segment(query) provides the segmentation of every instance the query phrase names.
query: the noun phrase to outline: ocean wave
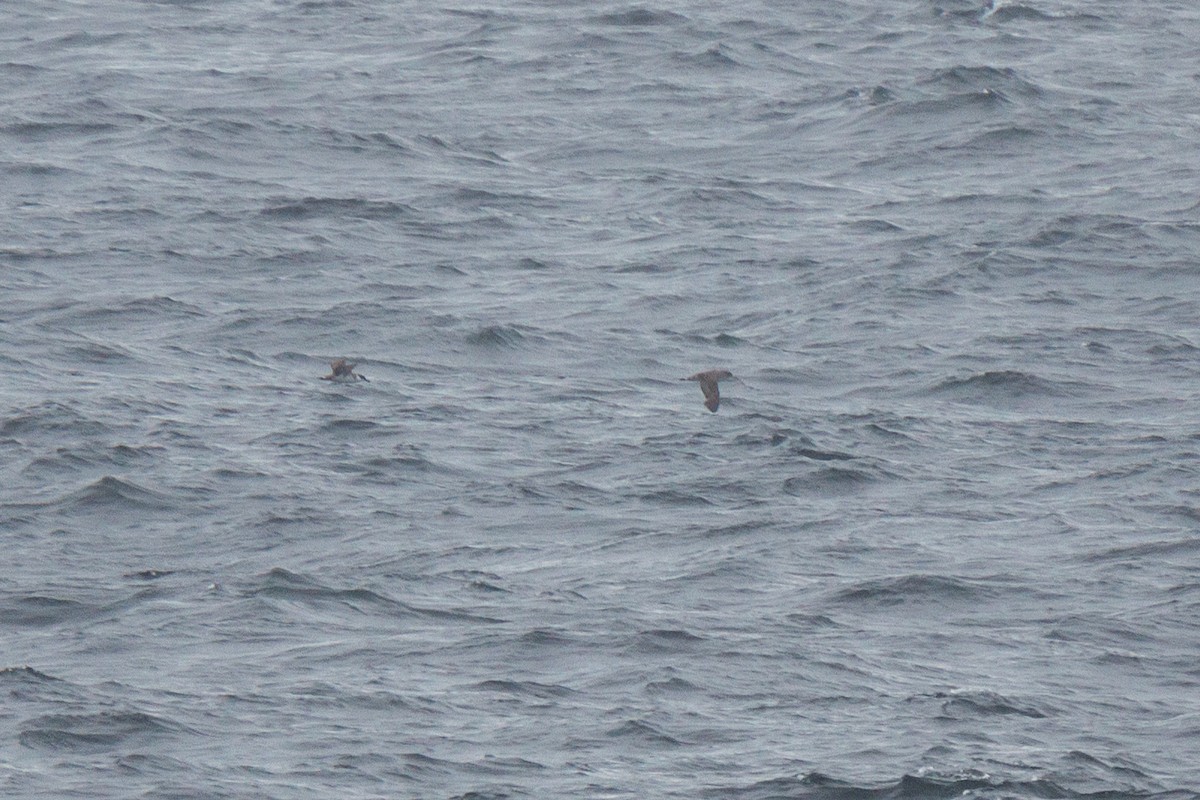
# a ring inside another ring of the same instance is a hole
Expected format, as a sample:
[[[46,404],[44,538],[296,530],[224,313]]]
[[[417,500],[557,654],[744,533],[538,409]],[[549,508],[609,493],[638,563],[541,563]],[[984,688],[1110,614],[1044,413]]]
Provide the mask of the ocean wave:
[[[105,435],[111,430],[104,422],[77,409],[74,404],[68,404],[52,401],[46,401],[35,405],[11,410],[0,423],[0,436],[23,437],[32,434],[52,434],[58,436],[72,436],[80,437]]]
[[[146,510],[164,510],[178,507],[178,502],[169,495],[159,491],[152,490],[130,480],[107,475],[61,498],[57,504],[80,511],[107,509],[115,509],[131,511]]]
[[[809,496],[827,493],[856,492],[877,484],[895,479],[896,475],[878,465],[861,464],[853,466],[821,466],[805,474],[793,476],[783,480],[782,487],[785,494],[796,496]],[[836,458],[818,460],[840,460]]]
[[[638,632],[627,648],[630,652],[641,653],[676,653],[689,652],[706,639],[683,629],[656,629]]]
[[[24,627],[47,627],[94,617],[101,613],[101,607],[79,601],[47,596],[31,595],[0,599],[0,624]]]
[[[52,676],[28,666],[22,667],[8,667],[0,668],[0,686],[8,687],[29,686],[37,687],[62,683],[61,679]]]
[[[525,681],[492,679],[480,682],[470,687],[476,690],[515,696],[543,699],[559,698],[574,695],[576,691],[566,686],[540,683],[533,681]]]
[[[1018,370],[994,370],[970,375],[965,377],[946,379],[930,387],[929,393],[965,402],[990,403],[1006,403],[1034,398],[1052,399],[1071,396],[1076,393],[1074,387],[1062,381],[1049,380],[1032,373]]]
[[[833,592],[832,599],[839,604],[877,606],[887,606],[930,603],[959,605],[966,602],[981,602],[992,598],[991,590],[978,583],[955,577],[927,574],[913,574],[857,581],[852,585]]]
[[[1022,95],[1035,96],[1042,94],[1041,89],[1030,80],[1025,78],[1015,69],[1010,67],[978,66],[957,65],[952,67],[935,69],[916,82],[917,86],[932,87],[942,87],[954,90],[968,89],[986,91],[1000,91]]]
[[[960,774],[941,774],[931,771],[918,775],[908,774],[891,783],[871,784],[838,780],[818,772],[811,772],[801,777],[786,777],[766,780],[743,786],[726,786],[702,791],[700,796],[736,800],[883,800],[947,800],[954,797],[1018,800],[1043,800],[1048,797],[1066,800],[1086,800],[1100,796],[1107,800],[1195,800],[1200,794],[1186,790],[1160,790],[1125,787],[1118,783],[1118,788],[1075,791],[1060,778],[1006,779],[970,769]]]
[[[408,205],[392,201],[380,201],[349,197],[310,197],[294,200],[280,199],[262,208],[260,212],[263,216],[291,220],[303,220],[322,217],[375,220],[392,220],[408,217],[414,213],[414,209]]]
[[[633,719],[624,722],[606,731],[607,737],[633,741],[657,747],[678,747],[684,745],[683,741],[668,734],[659,727],[645,720]]]
[[[254,585],[243,591],[246,597],[260,597],[295,602],[305,605],[317,606],[330,604],[359,612],[366,612],[388,616],[398,615],[430,618],[451,622],[474,623],[498,623],[502,620],[461,611],[420,607],[406,603],[366,588],[337,589],[323,585],[308,577],[282,568],[274,568],[258,578]]]
[[[744,65],[739,59],[734,56],[730,47],[722,44],[715,44],[700,52],[686,53],[676,53],[673,57],[681,64],[715,70],[723,70],[743,67]]]
[[[739,787],[724,787],[703,793],[708,797],[729,797],[738,800],[782,800],[787,797],[802,800],[887,800],[895,798],[906,800],[942,800],[954,797],[1018,800],[1044,800],[1048,798],[1075,800],[1102,797],[1106,800],[1196,800],[1200,794],[1189,789],[1167,789],[1140,770],[1110,764],[1078,751],[1065,755],[1057,767],[1034,770],[998,764],[993,774],[976,769],[947,770],[925,769],[916,774],[906,774],[893,782],[869,783],[840,780],[819,772],[810,772],[802,776],[777,778]]]
[[[671,11],[658,10],[641,6],[634,6],[621,11],[611,12],[597,16],[595,20],[601,24],[622,27],[643,27],[680,24],[687,21],[687,17]]]
[[[947,692],[941,692],[909,698],[911,702],[920,702],[930,698],[939,702],[941,713],[950,718],[959,719],[982,718],[992,716],[1019,716],[1035,719],[1043,719],[1054,714],[1052,709],[1042,707],[1037,703],[1022,702],[992,691],[963,689]]]
[[[491,347],[507,349],[520,347],[526,340],[526,334],[520,326],[493,324],[481,328],[466,336],[465,341],[470,345],[482,347]]]
[[[141,712],[106,711],[89,714],[47,715],[23,722],[18,739],[23,746],[46,752],[99,753],[126,750],[131,747],[144,746],[163,737],[186,730],[183,726],[161,717]]]
[[[1092,562],[1103,562],[1116,561],[1136,564],[1148,559],[1152,560],[1170,557],[1178,557],[1186,563],[1190,563],[1195,555],[1200,552],[1200,536],[1192,534],[1182,538],[1160,540],[1127,545],[1121,545],[1094,551],[1080,556],[1082,560]]]
[[[1003,0],[989,0],[986,11],[981,18],[984,22],[1002,24],[1023,22],[1042,23],[1064,23],[1072,26],[1093,27],[1100,25],[1107,27],[1106,19],[1101,15],[1084,12],[1050,13],[1030,4]]]

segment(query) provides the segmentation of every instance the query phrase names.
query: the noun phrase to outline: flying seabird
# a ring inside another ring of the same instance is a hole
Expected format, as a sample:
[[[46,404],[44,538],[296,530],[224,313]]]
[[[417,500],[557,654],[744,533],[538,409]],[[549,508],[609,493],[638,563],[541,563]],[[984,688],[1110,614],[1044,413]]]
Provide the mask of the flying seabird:
[[[680,380],[698,381],[705,398],[705,405],[710,412],[717,412],[720,401],[718,386],[719,380],[733,378],[732,372],[724,369],[713,369],[700,372]]]
[[[353,371],[356,364],[349,363],[344,359],[338,359],[331,362],[331,373],[321,378],[322,380],[339,381],[355,381],[360,379],[364,381],[368,380],[365,376],[358,374]]]

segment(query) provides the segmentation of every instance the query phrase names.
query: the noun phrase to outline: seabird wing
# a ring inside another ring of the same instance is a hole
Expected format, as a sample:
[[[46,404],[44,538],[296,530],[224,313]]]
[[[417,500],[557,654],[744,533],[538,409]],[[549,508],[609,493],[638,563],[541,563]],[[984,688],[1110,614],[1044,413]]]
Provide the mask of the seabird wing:
[[[700,388],[702,389],[705,399],[705,405],[708,410],[715,413],[718,410],[720,399],[717,381],[706,377],[700,379]]]

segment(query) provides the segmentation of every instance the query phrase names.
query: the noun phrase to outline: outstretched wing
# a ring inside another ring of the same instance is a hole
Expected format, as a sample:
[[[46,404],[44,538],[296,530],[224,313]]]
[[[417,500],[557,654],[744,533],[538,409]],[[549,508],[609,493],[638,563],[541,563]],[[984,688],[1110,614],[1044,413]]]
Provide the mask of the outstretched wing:
[[[703,377],[700,381],[700,386],[705,398],[705,405],[708,410],[715,413],[718,410],[720,399],[717,381]]]

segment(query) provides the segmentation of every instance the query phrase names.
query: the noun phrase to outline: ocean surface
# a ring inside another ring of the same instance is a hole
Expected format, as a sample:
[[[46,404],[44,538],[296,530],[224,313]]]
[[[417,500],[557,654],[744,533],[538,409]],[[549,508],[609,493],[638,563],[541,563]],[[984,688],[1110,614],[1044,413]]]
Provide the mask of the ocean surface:
[[[75,1],[0,4],[0,474],[0,790],[3,798],[458,798],[917,799],[1200,798],[1200,5],[1179,0],[729,2],[524,0],[504,4],[288,0]],[[683,377],[706,368],[730,369],[717,414]],[[337,357],[353,360],[368,382],[322,382]]]

